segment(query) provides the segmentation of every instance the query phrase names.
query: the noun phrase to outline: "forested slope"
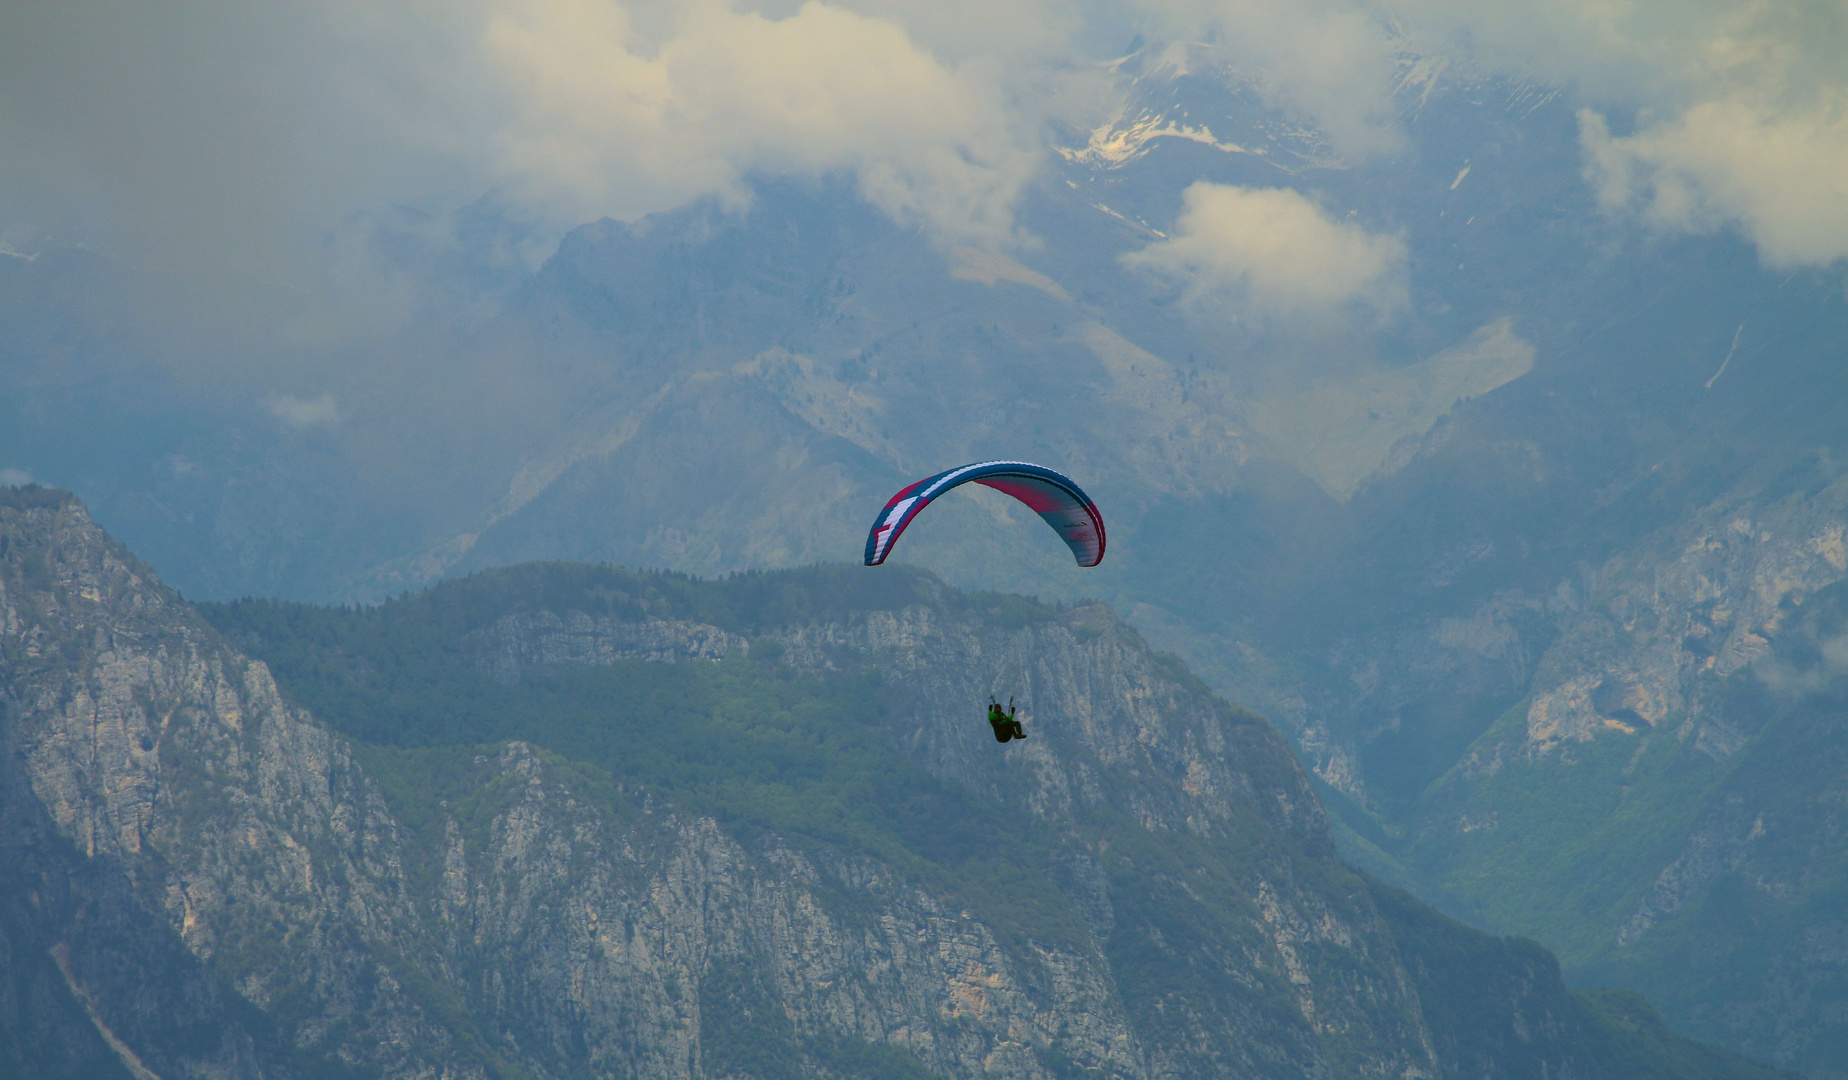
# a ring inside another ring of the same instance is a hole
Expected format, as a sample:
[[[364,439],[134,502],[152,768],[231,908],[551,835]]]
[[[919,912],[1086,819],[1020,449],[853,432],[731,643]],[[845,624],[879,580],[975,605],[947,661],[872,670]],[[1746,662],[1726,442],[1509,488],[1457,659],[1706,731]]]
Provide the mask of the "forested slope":
[[[248,1076],[1397,1076],[1754,1077],[1768,1072],[1669,1035],[1635,999],[1568,993],[1543,949],[1470,931],[1340,865],[1307,778],[1267,723],[1217,699],[1096,604],[1059,609],[1012,597],[957,593],[918,571],[828,567],[710,582],[584,566],[536,565],[483,574],[371,609],[320,609],[256,601],[208,608],[209,623],[104,534],[66,494],[29,488],[0,495],[0,658],[4,663],[4,857],[21,869],[0,887],[8,944],[0,1052],[19,1075]],[[1017,697],[1030,738],[997,746],[979,717],[989,691]]]

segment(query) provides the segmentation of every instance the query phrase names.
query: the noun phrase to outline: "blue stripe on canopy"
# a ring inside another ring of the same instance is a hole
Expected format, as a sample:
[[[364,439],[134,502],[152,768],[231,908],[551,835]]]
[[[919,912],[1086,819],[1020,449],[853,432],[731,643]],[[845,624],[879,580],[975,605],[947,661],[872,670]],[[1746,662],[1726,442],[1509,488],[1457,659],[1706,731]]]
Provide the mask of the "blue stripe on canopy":
[[[1098,507],[1071,479],[1056,471],[1036,464],[1016,461],[986,461],[947,470],[913,483],[893,495],[881,510],[870,531],[865,550],[865,565],[875,566],[883,563],[911,521],[938,496],[964,483],[980,483],[1014,497],[1039,514],[1065,541],[1080,566],[1097,566],[1105,551],[1105,527]]]

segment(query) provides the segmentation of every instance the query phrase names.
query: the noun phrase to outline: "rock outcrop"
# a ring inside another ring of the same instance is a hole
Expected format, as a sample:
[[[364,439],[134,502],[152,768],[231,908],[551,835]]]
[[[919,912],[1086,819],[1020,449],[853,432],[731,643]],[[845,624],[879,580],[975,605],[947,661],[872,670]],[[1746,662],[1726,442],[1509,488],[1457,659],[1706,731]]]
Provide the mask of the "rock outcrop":
[[[0,494],[1,856],[12,869],[0,884],[0,1057],[15,1073],[242,1078],[352,1074],[403,1077],[788,1077],[1633,1076],[1601,1010],[1564,989],[1546,953],[1466,931],[1340,866],[1308,782],[1273,729],[1213,696],[1096,605],[1056,611],[1013,598],[963,597],[922,576],[876,603],[844,596],[799,615],[757,624],[611,600],[646,577],[617,571],[563,602],[501,604],[446,624],[458,668],[511,683],[527,668],[748,653],[806,680],[877,676],[902,705],[878,719],[879,729],[925,770],[1053,836],[1058,893],[1039,916],[996,921],[1008,904],[974,904],[906,857],[727,825],[684,806],[675,791],[602,773],[527,742],[395,749],[351,743],[294,703],[264,662],[243,653],[106,536],[68,495],[32,489]],[[1016,695],[1033,737],[1001,756],[975,717],[990,690]],[[1755,1070],[1677,1045],[1728,1077]]]

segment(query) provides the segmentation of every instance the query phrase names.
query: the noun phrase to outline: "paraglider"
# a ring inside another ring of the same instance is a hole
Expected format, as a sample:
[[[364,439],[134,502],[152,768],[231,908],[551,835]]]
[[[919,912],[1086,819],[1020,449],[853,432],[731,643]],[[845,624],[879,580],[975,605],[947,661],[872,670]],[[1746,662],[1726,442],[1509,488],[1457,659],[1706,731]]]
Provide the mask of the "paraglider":
[[[883,564],[899,538],[917,515],[937,497],[963,483],[976,482],[1010,495],[1038,513],[1066,543],[1080,566],[1096,567],[1103,558],[1106,541],[1104,523],[1096,504],[1068,477],[1044,466],[1018,461],[985,461],[950,469],[915,482],[894,494],[880,511],[867,538],[864,561],[868,567]],[[988,716],[997,743],[1027,737],[1011,698],[1005,710],[991,694]]]
[[[988,718],[997,741],[1004,743],[1012,739],[1023,739],[1027,737],[1021,723],[1016,717],[1016,711],[1011,695],[1008,706],[1005,710],[991,694],[991,705]]]
[[[1105,549],[1105,528],[1097,506],[1069,477],[1043,466],[1019,461],[989,461],[967,465],[930,476],[901,489],[884,505],[868,536],[865,551],[865,566],[881,565],[912,520],[938,496],[964,483],[976,482],[1012,496],[1040,515],[1066,542],[1080,566],[1093,567],[1101,562]]]

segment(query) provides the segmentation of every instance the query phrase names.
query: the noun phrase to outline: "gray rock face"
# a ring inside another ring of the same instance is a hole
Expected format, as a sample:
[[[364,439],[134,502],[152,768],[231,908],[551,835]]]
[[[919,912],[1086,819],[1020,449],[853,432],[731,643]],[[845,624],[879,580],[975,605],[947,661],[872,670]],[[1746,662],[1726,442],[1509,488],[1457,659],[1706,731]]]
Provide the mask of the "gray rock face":
[[[1563,990],[1549,958],[1449,926],[1338,866],[1320,808],[1280,738],[1260,721],[1215,699],[1096,606],[1015,622],[932,602],[768,628],[789,667],[814,674],[880,670],[909,702],[885,721],[905,751],[942,779],[1010,798],[1069,835],[1057,876],[1084,928],[1075,933],[998,925],[886,859],[767,834],[737,835],[649,789],[606,790],[574,764],[521,742],[455,759],[433,819],[408,819],[361,763],[417,761],[416,752],[356,749],[285,699],[265,665],[237,652],[61,495],[30,491],[0,501],[0,649],[6,752],[0,841],[12,872],[0,885],[6,929],[0,1017],[13,1067],[149,1077],[316,1076],[335,1066],[404,1077],[1064,1076],[1290,1076],[1613,1075],[1590,1044],[1587,1008]],[[461,642],[496,678],[515,679],[522,665],[705,657],[743,647],[744,635],[680,618],[618,622],[567,609],[503,615]],[[972,687],[1016,696],[1032,737],[997,756]],[[1445,982],[1444,940],[1476,950],[1467,1009]]]
[[[1538,754],[1563,741],[1586,742],[1605,732],[1627,732],[1672,722],[1705,754],[1722,759],[1738,749],[1749,732],[1747,718],[1729,715],[1698,691],[1702,675],[1721,681],[1766,657],[1792,611],[1807,595],[1848,577],[1848,481],[1838,481],[1810,496],[1719,503],[1655,544],[1613,560],[1585,585],[1590,601],[1574,612],[1561,641],[1541,661],[1528,711],[1528,742]]]
[[[755,1037],[796,1058],[798,1038],[819,1033],[897,1047],[947,1075],[1041,1075],[1033,1049],[1061,1037],[1082,1057],[1130,1075],[1146,1074],[1129,1025],[1095,956],[1039,949],[1034,970],[1025,974],[987,927],[868,859],[821,866],[773,839],[749,851],[707,819],[688,818],[644,802],[631,820],[613,821],[582,803],[530,747],[515,743],[493,761],[479,760],[486,782],[509,786],[507,805],[494,819],[483,857],[469,861],[458,835],[439,898],[449,950],[482,976],[463,991],[481,1005],[486,1025],[507,1034],[525,1060],[566,1062],[578,1056],[594,1074],[681,1077],[724,1075],[712,1065],[739,1048],[714,1044],[712,1028],[735,1028],[737,1004],[724,991],[741,977],[775,1004],[777,1015],[747,1022]],[[823,882],[858,893],[873,914],[845,919],[817,894]]]
[[[393,974],[379,955],[414,948],[422,927],[406,894],[396,826],[344,743],[282,700],[265,666],[239,655],[89,521],[80,505],[66,503],[0,510],[7,555],[0,597],[6,671],[7,808],[16,856],[44,864],[43,877],[65,885],[55,902],[26,880],[24,902],[76,1001],[130,1073],[170,1076],[259,1076],[263,1064],[239,1005],[296,1014],[296,1046],[272,1048],[272,1057],[301,1050],[414,1075],[436,1074],[420,1044],[444,1047],[451,1035],[408,998],[392,992]],[[123,950],[162,961],[143,973],[145,984],[113,978]],[[165,963],[192,993],[167,994]],[[108,936],[91,932],[98,918],[114,923]],[[185,1030],[214,1032],[203,1048]]]
[[[1841,1036],[1840,959],[1810,942],[1833,939],[1844,892],[1821,868],[1837,864],[1845,850],[1836,808],[1843,799],[1842,656],[1841,620],[1821,614],[1848,585],[1848,483],[1831,468],[1809,468],[1779,489],[1754,478],[1594,566],[1582,566],[1546,594],[1510,590],[1397,646],[1409,661],[1379,697],[1409,700],[1408,684],[1453,679],[1457,693],[1506,709],[1415,802],[1391,809],[1404,841],[1390,847],[1422,885],[1482,923],[1554,944],[1577,978],[1644,987],[1677,1024],[1816,1077],[1845,1076],[1835,1045]],[[1311,724],[1310,733],[1341,749],[1322,756],[1323,777],[1362,800],[1370,797],[1366,779],[1350,769],[1363,729],[1349,727],[1345,738]],[[1558,869],[1586,865],[1604,867],[1596,874]]]
[[[671,661],[689,659],[715,660],[744,652],[748,645],[744,638],[707,624],[682,620],[623,621],[607,617],[596,618],[574,610],[563,615],[547,612],[507,615],[487,629],[469,634],[465,644],[480,670],[504,682],[517,682],[519,669],[534,664],[606,664],[621,660]]]
[[[791,664],[809,670],[871,665],[886,673],[902,706],[893,721],[894,735],[938,776],[997,794],[1004,778],[1017,784],[1023,768],[1032,776],[1030,806],[1047,818],[1069,817],[1077,807],[1099,804],[1115,793],[1109,774],[1147,776],[1154,782],[1125,791],[1129,810],[1144,827],[1210,833],[1223,831],[1236,805],[1255,809],[1271,827],[1308,845],[1325,842],[1327,821],[1305,778],[1257,718],[1226,709],[1198,687],[1178,684],[1107,605],[1076,607],[1054,622],[1011,628],[947,619],[929,607],[873,613],[838,622],[780,628]],[[982,691],[1013,701],[1036,737],[1005,758],[993,754],[988,729],[968,721],[987,705]]]

